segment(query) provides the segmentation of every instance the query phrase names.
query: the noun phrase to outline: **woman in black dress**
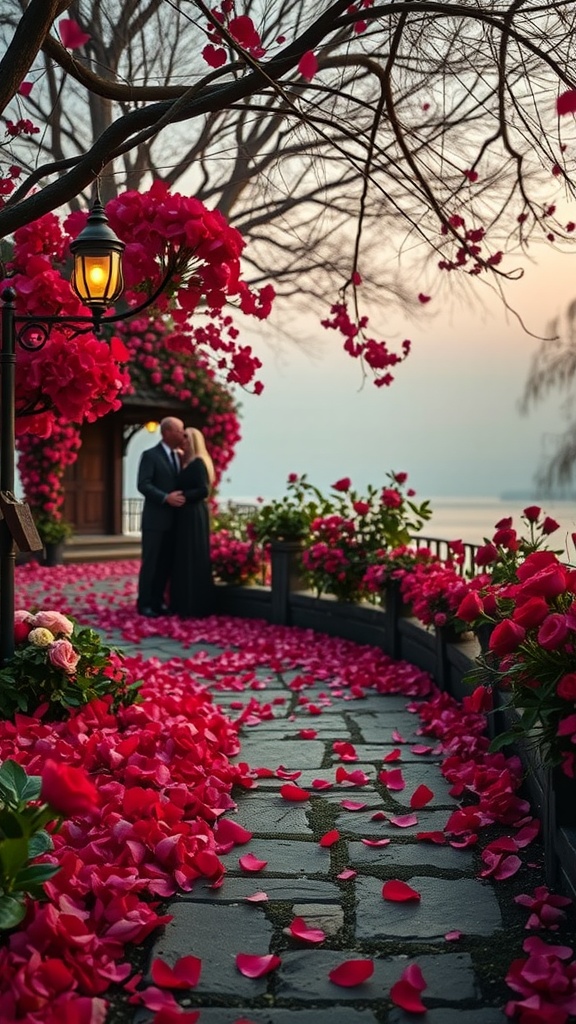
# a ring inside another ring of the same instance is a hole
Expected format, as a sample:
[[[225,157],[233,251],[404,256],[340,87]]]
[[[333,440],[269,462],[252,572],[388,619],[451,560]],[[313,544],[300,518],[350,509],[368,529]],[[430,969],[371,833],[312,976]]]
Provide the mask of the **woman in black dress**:
[[[212,613],[212,579],[210,555],[210,525],[207,499],[214,480],[214,469],[201,432],[195,428],[187,428],[185,432],[181,458],[181,470],[178,477],[177,487],[183,491],[186,501],[176,517],[175,556],[171,584],[171,609],[181,617],[202,617]]]

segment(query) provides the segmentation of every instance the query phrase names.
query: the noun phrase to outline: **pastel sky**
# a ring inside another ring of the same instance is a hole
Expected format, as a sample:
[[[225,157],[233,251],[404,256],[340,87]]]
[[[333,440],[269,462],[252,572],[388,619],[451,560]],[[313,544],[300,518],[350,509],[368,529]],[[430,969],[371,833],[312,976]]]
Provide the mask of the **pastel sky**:
[[[357,489],[383,483],[387,470],[406,471],[419,496],[497,496],[504,492],[530,489],[540,458],[553,449],[552,438],[565,429],[557,393],[524,417],[517,408],[531,359],[538,345],[487,287],[476,287],[476,298],[447,299],[448,289],[443,282],[441,299],[434,294],[416,323],[405,317],[395,318],[396,338],[411,337],[414,348],[390,388],[376,388],[369,379],[361,389],[360,365],[342,352],[338,334],[326,331],[318,324],[325,310],[297,321],[301,346],[275,340],[259,341],[248,319],[242,335],[262,358],[265,391],[257,397],[241,393],[243,439],[221,488],[222,497],[281,497],[289,472],[307,473],[310,480],[324,489],[341,476],[350,476]],[[524,279],[508,286],[508,299],[534,334],[545,334],[550,320],[563,311],[576,294],[575,262],[572,256],[551,252],[541,255],[539,265],[528,264]],[[128,459],[126,494],[133,494],[138,453],[155,439],[143,434],[134,439]],[[389,320],[385,310],[371,311],[375,331],[388,338],[385,325]],[[278,322],[284,336],[287,332],[286,313],[280,311]],[[416,295],[422,286],[415,282]]]

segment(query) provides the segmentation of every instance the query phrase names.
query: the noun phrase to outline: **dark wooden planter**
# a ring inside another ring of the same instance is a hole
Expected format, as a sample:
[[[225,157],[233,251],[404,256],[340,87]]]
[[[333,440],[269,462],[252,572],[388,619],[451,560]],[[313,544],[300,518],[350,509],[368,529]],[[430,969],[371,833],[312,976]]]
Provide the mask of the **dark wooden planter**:
[[[273,540],[270,545],[272,605],[271,618],[272,623],[278,625],[292,625],[290,602],[290,593],[305,587],[302,582],[301,555],[303,548],[303,541],[298,539],[284,539],[282,540]]]
[[[44,546],[44,551],[42,559],[42,564],[47,567],[53,567],[63,563],[64,557],[65,541],[61,541],[56,543],[46,543]]]

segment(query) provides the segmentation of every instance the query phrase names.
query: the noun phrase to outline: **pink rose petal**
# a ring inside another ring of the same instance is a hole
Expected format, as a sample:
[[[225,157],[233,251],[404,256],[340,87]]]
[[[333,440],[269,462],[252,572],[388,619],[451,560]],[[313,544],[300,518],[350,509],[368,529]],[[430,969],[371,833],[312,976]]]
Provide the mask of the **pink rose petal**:
[[[340,801],[340,805],[343,809],[354,812],[362,810],[366,807],[366,803],[347,800]]]
[[[252,840],[253,834],[237,822],[228,818],[220,818],[214,830],[214,836],[218,844],[224,844],[231,843],[234,845],[242,845]]]
[[[302,917],[295,917],[292,921],[288,929],[292,936],[299,939],[313,944],[317,944],[321,942],[326,938],[326,934],[320,929],[309,928]]]
[[[83,32],[79,25],[75,20],[69,19],[61,19],[58,24],[58,29],[63,46],[67,49],[75,49],[81,47],[91,38],[90,35]]]
[[[263,891],[260,891],[245,897],[245,901],[254,903],[267,902],[269,898],[267,893]]]
[[[277,956],[273,954],[261,955],[255,955],[238,953],[235,960],[237,968],[245,977],[254,978],[259,978],[271,972],[279,967],[281,963],[281,959]]]
[[[325,790],[333,788],[333,783],[327,780],[317,779],[312,780],[312,788],[319,790]]]
[[[389,845],[391,840],[388,838],[384,838],[376,840],[366,839],[368,838],[362,838],[361,841],[365,846],[372,847],[384,847]]]
[[[418,824],[418,818],[416,814],[409,814],[389,818],[390,823],[401,828],[406,828]]]
[[[446,941],[455,941],[459,940],[462,936],[463,932],[456,930],[452,930],[454,931],[447,932],[444,937]]]
[[[242,869],[248,872],[252,872],[253,873],[258,872],[265,868],[268,862],[265,860],[258,859],[253,853],[248,853],[239,858],[239,863]]]
[[[307,51],[301,58],[298,65],[298,70],[301,75],[309,81],[313,79],[318,69],[318,62],[315,54],[311,51]]]
[[[426,986],[419,967],[414,964],[409,967],[403,972],[400,980],[393,985],[390,991],[390,997],[393,1003],[403,1009],[410,1013],[417,1014],[423,1014],[427,1012],[427,1009],[422,1002],[419,994]]]
[[[329,972],[329,978],[333,983],[342,987],[353,987],[361,984],[367,980],[372,976],[374,969],[374,965],[372,960],[363,959],[347,960]]]
[[[344,881],[354,879],[357,875],[357,871],[350,868],[346,868],[337,875],[337,878]]]

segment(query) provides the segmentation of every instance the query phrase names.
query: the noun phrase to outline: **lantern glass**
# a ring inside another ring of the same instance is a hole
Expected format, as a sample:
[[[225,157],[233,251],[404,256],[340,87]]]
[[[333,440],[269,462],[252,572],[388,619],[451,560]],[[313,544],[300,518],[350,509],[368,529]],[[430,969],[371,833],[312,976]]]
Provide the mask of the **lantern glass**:
[[[122,272],[121,253],[114,251],[92,254],[81,252],[74,253],[74,269],[71,284],[79,298],[88,306],[108,307],[117,299],[122,292],[124,285]]]

